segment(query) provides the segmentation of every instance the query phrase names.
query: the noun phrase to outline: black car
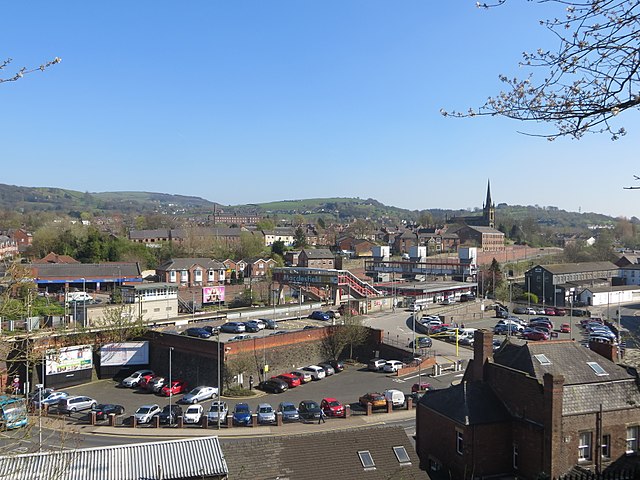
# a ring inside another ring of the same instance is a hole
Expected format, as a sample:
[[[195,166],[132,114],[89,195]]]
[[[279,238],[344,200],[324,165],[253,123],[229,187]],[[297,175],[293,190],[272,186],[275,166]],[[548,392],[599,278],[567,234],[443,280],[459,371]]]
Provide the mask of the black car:
[[[89,414],[90,417],[95,411],[97,421],[98,420],[103,420],[108,418],[109,414],[121,415],[125,412],[125,408],[121,405],[111,404],[97,404],[91,411]]]
[[[173,404],[171,405],[166,405],[162,410],[159,415],[159,422],[162,424],[172,424],[177,423],[177,418],[183,415],[183,411],[180,405]]]
[[[211,333],[209,333],[206,329],[198,327],[191,327],[184,331],[183,334],[184,335],[201,338],[209,338],[211,337]]]
[[[218,334],[220,329],[216,326],[206,325],[208,326],[201,327],[213,336]]]
[[[527,314],[528,312],[528,308],[519,306],[514,308],[513,311],[514,314]]]
[[[300,403],[298,408],[300,417],[308,420],[319,419],[321,414],[321,410],[319,405],[317,402],[310,400],[304,400]]]
[[[338,373],[343,371],[345,367],[343,362],[338,360],[329,360],[324,363],[326,363],[330,365],[334,368],[335,373]]]
[[[282,380],[276,378],[272,378],[266,380],[259,383],[258,388],[264,391],[276,394],[281,393],[287,390],[288,386],[286,382]]]
[[[251,333],[255,333],[260,331],[260,329],[256,324],[249,322],[244,322],[245,330],[245,332]]]
[[[415,348],[431,348],[432,346],[432,339],[429,337],[417,337],[415,343]],[[413,342],[411,342],[409,347],[413,348]]]

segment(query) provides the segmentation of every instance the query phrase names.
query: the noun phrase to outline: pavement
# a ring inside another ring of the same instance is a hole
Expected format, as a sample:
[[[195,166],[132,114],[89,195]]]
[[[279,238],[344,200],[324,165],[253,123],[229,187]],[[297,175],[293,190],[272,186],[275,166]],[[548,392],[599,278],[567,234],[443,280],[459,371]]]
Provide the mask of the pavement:
[[[231,438],[265,436],[291,435],[351,429],[402,422],[415,419],[416,412],[415,408],[411,410],[397,409],[390,413],[380,411],[368,416],[360,412],[354,413],[348,418],[327,418],[325,423],[320,423],[308,421],[287,422],[281,427],[273,425],[262,425],[255,427],[242,427],[236,426],[229,428],[223,425],[218,431],[216,424],[210,425],[206,429],[200,426],[189,425],[182,428],[162,426],[157,428],[151,425],[141,425],[134,428],[128,425],[122,425],[122,420],[128,416],[118,418],[118,426],[110,427],[105,421],[93,426],[86,422],[76,421],[69,422],[66,417],[52,416],[42,417],[43,427],[54,430],[62,430],[87,435],[120,436],[124,437],[185,438],[214,435]]]

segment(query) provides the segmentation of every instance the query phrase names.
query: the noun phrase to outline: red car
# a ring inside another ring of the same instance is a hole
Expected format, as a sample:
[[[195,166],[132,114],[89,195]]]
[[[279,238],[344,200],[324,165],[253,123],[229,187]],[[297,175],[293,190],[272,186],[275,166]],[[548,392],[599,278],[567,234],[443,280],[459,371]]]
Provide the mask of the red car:
[[[162,388],[161,393],[164,396],[175,395],[187,392],[187,385],[185,381],[179,379],[177,380],[172,380],[170,386],[166,385]]]
[[[300,377],[297,376],[290,373],[285,373],[270,378],[274,378],[279,379],[287,383],[288,387],[291,388],[297,387],[297,386],[301,385],[301,381]]]
[[[324,411],[325,415],[333,417],[343,417],[345,414],[345,408],[337,399],[333,398],[325,398],[321,400],[320,408]]]
[[[560,328],[560,332],[563,333],[571,333],[571,325],[568,323],[563,323]]]
[[[540,330],[528,330],[530,331],[525,331],[522,336],[524,339],[529,340],[547,340],[549,339],[549,335],[545,332]]]
[[[426,391],[431,389],[431,383],[422,382],[420,383],[414,383],[412,386],[411,391],[413,392]]]

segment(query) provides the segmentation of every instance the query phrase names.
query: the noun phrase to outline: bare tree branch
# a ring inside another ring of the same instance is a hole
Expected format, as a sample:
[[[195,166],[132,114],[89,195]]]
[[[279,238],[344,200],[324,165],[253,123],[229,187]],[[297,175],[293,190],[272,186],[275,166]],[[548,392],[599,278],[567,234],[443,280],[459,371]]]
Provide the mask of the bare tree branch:
[[[38,67],[32,68],[23,67],[19,69],[16,73],[10,74],[7,78],[0,77],[0,83],[9,82],[13,82],[18,80],[22,78],[26,75],[38,71],[43,71],[53,65],[60,63],[61,61],[60,57],[55,57],[54,59],[43,64]],[[7,69],[12,62],[12,58],[6,58],[0,65],[0,73],[4,73]]]

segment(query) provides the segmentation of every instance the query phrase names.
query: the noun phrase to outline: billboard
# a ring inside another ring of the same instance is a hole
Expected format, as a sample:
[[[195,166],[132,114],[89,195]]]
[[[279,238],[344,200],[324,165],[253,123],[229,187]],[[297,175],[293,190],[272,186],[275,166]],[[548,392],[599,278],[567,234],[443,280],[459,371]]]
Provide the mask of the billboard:
[[[220,303],[225,301],[225,286],[210,286],[202,288],[202,304],[213,303]]]
[[[64,347],[57,350],[47,350],[46,355],[46,375],[54,375],[62,373],[72,372],[82,370],[91,369],[93,365],[92,358],[92,349],[91,345],[80,345],[78,346]]]
[[[103,345],[100,350],[100,363],[101,367],[110,366],[145,365],[149,365],[149,342],[145,341],[140,341],[136,342],[131,342],[111,343]]]

